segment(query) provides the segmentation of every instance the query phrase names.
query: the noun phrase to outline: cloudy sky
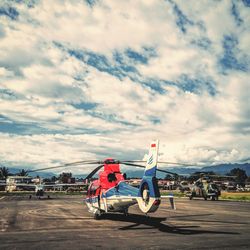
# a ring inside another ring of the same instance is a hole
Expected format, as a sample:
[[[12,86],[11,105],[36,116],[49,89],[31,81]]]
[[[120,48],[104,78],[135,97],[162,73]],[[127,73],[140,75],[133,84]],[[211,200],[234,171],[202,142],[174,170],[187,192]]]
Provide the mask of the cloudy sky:
[[[92,0],[52,1],[32,0],[28,1],[12,0],[1,0],[0,8],[0,162],[6,166],[37,168],[50,166],[73,161],[114,157],[120,159],[142,159],[147,151],[148,145],[152,139],[160,139],[160,160],[178,162],[194,162],[203,165],[209,165],[228,162],[247,162],[250,158],[250,1],[244,0],[175,1],[171,0]]]

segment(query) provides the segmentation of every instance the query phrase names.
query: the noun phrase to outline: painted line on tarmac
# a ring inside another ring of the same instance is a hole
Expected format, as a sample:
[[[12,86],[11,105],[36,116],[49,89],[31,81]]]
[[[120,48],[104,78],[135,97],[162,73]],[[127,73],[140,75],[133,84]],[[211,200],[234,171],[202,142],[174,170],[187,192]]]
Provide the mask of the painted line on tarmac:
[[[0,197],[0,200],[4,199],[6,197],[4,196],[2,197]]]

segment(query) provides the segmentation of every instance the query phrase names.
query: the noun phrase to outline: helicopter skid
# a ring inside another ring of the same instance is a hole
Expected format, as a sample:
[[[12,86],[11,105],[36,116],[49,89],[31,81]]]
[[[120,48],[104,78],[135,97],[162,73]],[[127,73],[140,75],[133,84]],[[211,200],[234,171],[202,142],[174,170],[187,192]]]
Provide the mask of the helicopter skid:
[[[91,203],[86,202],[87,208],[88,206],[88,211],[91,213],[95,214],[99,212],[99,208],[94,206],[94,205],[89,204]]]

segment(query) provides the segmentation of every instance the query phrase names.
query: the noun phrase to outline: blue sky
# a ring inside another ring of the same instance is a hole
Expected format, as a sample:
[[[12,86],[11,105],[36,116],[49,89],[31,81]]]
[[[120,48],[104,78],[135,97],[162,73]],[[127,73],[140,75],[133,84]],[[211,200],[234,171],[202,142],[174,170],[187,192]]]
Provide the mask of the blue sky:
[[[36,168],[80,160],[113,157],[121,159],[142,159],[147,152],[148,145],[152,139],[160,139],[160,160],[179,162],[195,162],[202,166],[228,162],[244,162],[249,160],[250,146],[250,91],[250,1],[186,1],[158,0],[130,1],[102,0],[46,1],[39,0],[23,1],[5,1],[0,2],[0,162],[8,166]]]

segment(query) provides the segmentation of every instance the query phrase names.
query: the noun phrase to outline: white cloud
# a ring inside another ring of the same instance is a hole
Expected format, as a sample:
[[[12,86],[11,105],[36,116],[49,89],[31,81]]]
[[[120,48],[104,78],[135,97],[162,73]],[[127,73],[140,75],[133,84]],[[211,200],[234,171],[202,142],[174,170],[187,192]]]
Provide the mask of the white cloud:
[[[231,13],[231,1],[185,3],[177,1],[178,8],[194,23],[186,26],[186,33],[182,32],[176,23],[178,18],[171,3],[166,1],[110,1],[98,1],[92,9],[81,1],[68,2],[54,1],[49,4],[42,0],[32,9],[20,4],[15,5],[20,14],[17,22],[3,17],[4,36],[0,37],[0,88],[1,94],[0,114],[13,124],[25,125],[29,135],[19,131],[2,133],[0,138],[6,147],[0,149],[0,158],[13,165],[26,164],[36,167],[89,158],[105,158],[110,153],[115,157],[124,158],[142,158],[151,139],[159,138],[161,142],[161,160],[186,162],[198,162],[202,164],[239,161],[248,157],[250,149],[249,136],[249,72],[230,70],[223,75],[219,66],[219,58],[224,54],[223,41],[225,35],[233,35],[237,37],[237,59],[243,58],[249,52],[249,10],[237,2],[240,15],[244,22],[239,28]],[[131,58],[125,57],[122,66],[131,65],[137,69],[139,73],[127,72],[127,76],[117,77],[106,71],[94,67],[68,54],[67,47],[76,51],[98,53],[106,57],[111,66],[116,67],[117,63],[113,57],[114,52],[124,53],[128,47],[143,55],[145,47],[153,48],[155,52],[146,64],[134,63]],[[205,85],[195,92],[181,87],[179,81],[175,87],[162,83],[161,87],[165,92],[159,93],[142,84],[150,78],[177,82],[183,74],[193,79],[205,80],[213,85],[217,92],[212,96]],[[78,109],[70,104],[91,103],[95,104],[92,108]],[[196,45],[204,38],[208,47]],[[60,48],[56,43],[66,46]]]

